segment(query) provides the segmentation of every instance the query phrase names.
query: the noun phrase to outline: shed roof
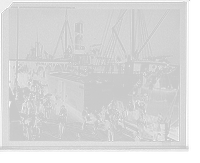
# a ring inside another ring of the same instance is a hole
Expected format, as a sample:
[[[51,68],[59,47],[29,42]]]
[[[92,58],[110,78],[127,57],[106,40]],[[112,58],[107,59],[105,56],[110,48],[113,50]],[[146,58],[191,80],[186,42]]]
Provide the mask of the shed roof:
[[[99,81],[105,83],[103,82],[111,83],[104,78],[96,76],[97,77],[91,76],[80,76],[67,73],[54,73],[49,76],[52,76],[64,79],[69,80],[76,82],[80,82],[85,84],[88,83],[96,83],[96,81]]]

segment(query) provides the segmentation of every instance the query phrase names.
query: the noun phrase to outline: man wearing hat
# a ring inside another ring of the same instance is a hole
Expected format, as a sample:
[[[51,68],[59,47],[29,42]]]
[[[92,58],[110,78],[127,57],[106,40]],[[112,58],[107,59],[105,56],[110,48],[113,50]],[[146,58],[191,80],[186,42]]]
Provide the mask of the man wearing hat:
[[[158,117],[157,122],[156,120],[153,124],[153,141],[157,141],[158,140],[158,136],[160,133],[161,132],[160,125],[163,121],[163,115],[160,113],[158,113]]]
[[[67,108],[66,110],[65,105],[62,105],[61,108],[59,115],[61,116],[64,112],[65,116],[64,117],[66,120],[67,123]]]
[[[66,115],[63,111],[63,114],[62,112],[58,119],[57,122],[58,120],[59,128],[59,134],[61,140],[62,138],[62,136],[64,132],[66,120],[66,118],[65,120]]]
[[[31,110],[28,116],[24,121],[26,125],[27,131],[27,137],[29,141],[33,141],[34,139],[33,140],[33,135],[34,131],[32,130],[34,130],[35,118],[35,111],[33,110]]]
[[[29,96],[29,99],[27,104],[28,106],[27,105],[28,111],[28,116],[30,114],[31,110],[34,110],[35,112],[35,106],[33,100],[34,97],[33,96]]]
[[[89,118],[88,113],[88,107],[86,106],[83,110],[82,115],[82,119],[83,121],[82,126],[82,130],[85,130],[85,126],[87,121],[88,121]]]

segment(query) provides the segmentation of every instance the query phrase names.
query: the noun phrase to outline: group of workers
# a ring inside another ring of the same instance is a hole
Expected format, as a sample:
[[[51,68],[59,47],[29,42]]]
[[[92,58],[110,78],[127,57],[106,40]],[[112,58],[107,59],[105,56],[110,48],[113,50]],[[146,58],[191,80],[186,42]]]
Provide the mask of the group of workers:
[[[143,84],[147,84],[147,79],[153,74],[155,74],[155,79],[153,82],[153,79],[152,79],[148,81],[150,91],[153,86],[156,88],[160,88],[161,87],[160,82],[161,76],[164,74],[168,74],[174,71],[177,67],[173,68],[169,66],[169,65],[168,63],[165,67],[164,64],[162,68],[161,69],[159,65],[156,67],[154,71],[148,71],[148,70],[146,67],[143,73]],[[169,85],[171,89],[173,88],[171,84]]]
[[[118,125],[120,121],[123,130],[127,128],[126,127],[125,120],[129,120],[136,119],[137,121],[138,131],[136,132],[138,137],[143,140],[144,131],[146,127],[146,123],[143,117],[146,113],[146,109],[145,104],[147,107],[148,96],[149,95],[145,94],[142,100],[136,100],[133,104],[133,102],[134,101],[130,100],[127,106],[121,109],[117,108],[116,103],[112,100],[107,106],[103,105],[100,112],[96,110],[91,111],[87,106],[84,109],[82,113],[82,121],[83,119],[82,126],[82,130],[85,130],[85,126],[87,122],[92,122],[94,127],[93,134],[97,136],[97,125],[99,121],[103,122],[104,126],[104,131],[108,131],[108,141],[114,141],[115,139],[115,134],[118,129]]]
[[[105,108],[104,104],[100,111],[95,110],[91,111],[88,107],[85,107],[82,113],[82,130],[85,130],[86,123],[92,122],[93,126],[93,130],[92,134],[98,135],[98,130],[97,128],[100,121],[104,123],[104,130],[108,132],[108,141],[115,141],[115,134],[118,129],[119,122],[121,122],[122,129],[126,129],[125,120],[132,121],[134,118],[137,122],[136,123],[139,131],[135,133],[135,138],[143,139],[145,130],[147,126],[144,117],[147,111],[148,102],[150,98],[146,92],[141,100],[130,100],[127,106],[121,109],[117,108],[116,103],[112,100]],[[47,122],[49,118],[50,112],[53,108],[58,116],[59,114],[57,121],[59,125],[59,135],[61,140],[67,120],[67,109],[63,104],[61,99],[59,103],[59,99],[57,96],[52,101],[52,95],[48,94],[44,96],[42,90],[41,92],[41,87],[40,83],[36,83],[35,89],[31,87],[31,92],[28,96],[24,95],[23,98],[21,112],[22,113],[28,114],[27,118],[22,117],[24,124],[24,130],[27,140],[33,140],[38,138],[36,137],[41,137],[42,131],[42,122]],[[154,137],[156,141],[158,136],[158,131],[155,129]]]
[[[83,111],[82,114],[82,118],[83,122],[82,123],[82,130],[85,130],[86,123],[91,122],[93,125],[93,131],[92,133],[97,136],[98,135],[97,128],[99,121],[103,121],[104,123],[104,130],[107,131],[108,131],[108,141],[114,141],[114,134],[115,132],[118,128],[118,123],[119,117],[120,119],[119,113],[114,106],[114,102],[112,100],[111,102],[106,109],[104,105],[101,109],[101,112],[99,112],[96,110],[92,110],[92,111],[86,106]]]

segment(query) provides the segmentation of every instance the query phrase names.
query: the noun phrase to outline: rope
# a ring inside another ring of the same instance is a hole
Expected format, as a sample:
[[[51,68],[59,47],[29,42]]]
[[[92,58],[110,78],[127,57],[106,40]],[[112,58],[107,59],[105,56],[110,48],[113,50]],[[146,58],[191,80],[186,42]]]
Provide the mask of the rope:
[[[121,10],[116,24],[112,27],[112,32],[110,44],[108,44],[106,56],[109,58],[114,58],[113,54],[114,52],[117,41],[117,37],[119,33],[121,27],[122,21],[122,19],[124,15],[126,12],[126,10]]]
[[[63,40],[61,36],[61,43],[63,52],[64,54],[64,49]]]
[[[104,62],[102,53],[106,38],[107,34],[108,34],[108,30],[110,26],[110,24],[113,14],[114,10],[113,9],[111,16],[109,15],[108,19],[107,20],[106,26],[105,27],[104,32],[106,32],[105,36],[102,37],[100,48],[99,52],[101,59],[100,57],[100,65]],[[99,62],[99,58],[97,61],[96,59],[96,63]],[[110,21],[109,19],[110,17]],[[109,25],[108,23],[109,21]]]
[[[147,25],[146,21],[144,21],[144,24],[146,37],[147,39],[148,35]],[[148,44],[149,56],[152,56],[152,51],[151,46],[149,41]],[[144,17],[144,12],[143,15]],[[144,19],[145,20],[145,16]]]
[[[56,47],[54,51],[53,56],[54,57],[57,50],[58,46],[59,43],[61,38],[64,31],[65,25],[65,23],[64,23],[60,34],[57,42]]]
[[[138,53],[138,56],[140,54],[149,41],[155,33],[156,31],[159,27],[162,22],[169,12],[169,10],[167,10],[162,17],[153,30],[145,42],[140,49]]]
[[[115,46],[117,42],[117,36],[115,34],[115,39],[112,47],[111,56],[110,58],[114,57],[113,56],[114,50],[116,46]],[[120,29],[122,22],[123,21],[120,21],[117,31],[116,32],[118,36],[119,34]],[[121,18],[121,20],[122,20],[122,19]]]
[[[113,16],[114,10],[113,10],[109,17],[108,16],[107,23],[106,22],[107,26],[105,28],[103,36],[101,41],[100,54],[101,56],[102,54],[102,53],[105,42],[108,32],[111,22]]]
[[[72,49],[74,52],[74,46],[72,37],[70,29],[69,22],[67,22],[68,27],[69,31],[69,33],[72,45]]]

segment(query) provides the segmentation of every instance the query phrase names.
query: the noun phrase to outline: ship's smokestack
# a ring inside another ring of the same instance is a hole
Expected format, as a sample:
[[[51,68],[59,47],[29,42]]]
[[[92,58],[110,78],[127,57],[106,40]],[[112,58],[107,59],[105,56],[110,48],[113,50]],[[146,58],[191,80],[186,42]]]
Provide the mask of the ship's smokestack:
[[[82,46],[83,38],[83,23],[81,22],[77,22],[79,23],[75,23],[75,50],[84,50],[85,48],[86,47]]]

